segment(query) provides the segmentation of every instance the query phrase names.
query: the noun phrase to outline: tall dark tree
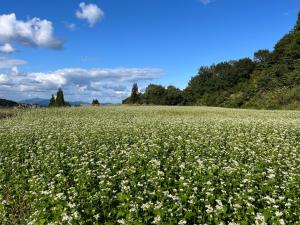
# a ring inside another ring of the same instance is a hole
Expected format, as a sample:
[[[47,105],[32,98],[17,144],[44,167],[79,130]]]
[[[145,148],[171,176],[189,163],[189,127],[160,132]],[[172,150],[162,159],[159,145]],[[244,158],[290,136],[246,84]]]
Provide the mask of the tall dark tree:
[[[132,89],[130,99],[132,104],[136,104],[139,103],[140,99],[140,96],[137,83],[134,83],[132,87]]]
[[[93,99],[92,104],[94,106],[99,106],[100,104],[98,100],[99,99]]]
[[[49,104],[49,107],[54,107],[56,104],[56,100],[54,95],[52,94]]]
[[[62,90],[60,87],[57,92],[56,100],[56,104],[55,105],[59,107],[64,106],[66,106],[66,103],[64,99],[64,95]]]

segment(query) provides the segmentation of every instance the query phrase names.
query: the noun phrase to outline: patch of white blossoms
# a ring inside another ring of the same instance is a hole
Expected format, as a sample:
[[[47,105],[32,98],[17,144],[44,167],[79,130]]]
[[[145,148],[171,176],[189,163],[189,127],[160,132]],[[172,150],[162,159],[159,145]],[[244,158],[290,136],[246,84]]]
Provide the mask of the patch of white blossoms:
[[[0,224],[165,224],[283,224],[297,224],[300,220],[300,112],[274,111],[257,111],[188,107],[114,107],[88,108],[49,109],[39,109],[25,112],[14,118],[1,120],[0,129]]]

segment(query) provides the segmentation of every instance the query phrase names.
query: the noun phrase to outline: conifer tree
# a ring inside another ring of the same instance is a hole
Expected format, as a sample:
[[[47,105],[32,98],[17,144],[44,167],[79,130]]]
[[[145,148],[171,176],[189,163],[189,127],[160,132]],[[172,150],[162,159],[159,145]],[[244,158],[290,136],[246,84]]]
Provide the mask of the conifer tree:
[[[66,104],[64,100],[64,96],[63,92],[61,88],[59,88],[57,94],[56,99],[56,103],[55,105],[59,107],[64,106],[66,106]]]
[[[138,91],[138,87],[137,83],[134,83],[132,88],[131,97],[131,103],[135,104],[138,103],[139,103],[140,96]]]
[[[49,104],[49,107],[54,107],[56,103],[56,101],[54,95],[52,94]]]
[[[100,104],[98,100],[99,99],[93,99],[92,104],[92,105],[97,106],[101,105]]]

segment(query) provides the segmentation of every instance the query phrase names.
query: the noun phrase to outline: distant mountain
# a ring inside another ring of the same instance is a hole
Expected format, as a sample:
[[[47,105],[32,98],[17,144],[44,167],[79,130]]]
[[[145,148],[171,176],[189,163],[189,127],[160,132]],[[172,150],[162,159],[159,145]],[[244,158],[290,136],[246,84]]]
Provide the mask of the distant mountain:
[[[20,105],[16,102],[9,100],[4,99],[0,99],[0,107],[12,107]]]
[[[86,102],[80,101],[75,101],[71,102],[67,102],[72,106],[81,105],[89,105],[91,104]]]
[[[100,103],[101,106],[112,106],[121,105],[121,103],[111,103],[107,102],[105,103]]]
[[[18,102],[24,104],[38,105],[43,106],[48,106],[49,104],[50,99],[49,101],[49,99],[35,98],[31,98],[33,99],[28,99],[20,101]]]
[[[49,99],[35,98],[31,98],[33,99],[28,99],[20,101],[20,103],[25,104],[37,105],[44,106],[48,106],[50,101]],[[79,105],[84,104],[84,105],[86,104],[90,104],[82,101],[72,101],[74,102],[69,102],[71,106]]]

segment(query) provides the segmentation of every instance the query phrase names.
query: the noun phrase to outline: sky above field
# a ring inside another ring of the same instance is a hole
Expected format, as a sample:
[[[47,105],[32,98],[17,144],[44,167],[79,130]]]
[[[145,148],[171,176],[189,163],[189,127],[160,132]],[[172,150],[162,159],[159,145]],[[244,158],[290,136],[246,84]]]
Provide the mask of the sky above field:
[[[98,98],[102,102],[119,102],[129,95],[132,84],[137,82],[141,90],[151,83],[176,86],[182,89],[186,86],[190,78],[196,74],[199,67],[203,65],[208,65],[222,61],[247,57],[252,57],[255,51],[263,48],[272,49],[275,43],[294,26],[300,6],[300,0],[110,0],[88,0],[84,1],[74,0],[2,0],[0,10],[0,97],[17,101],[32,98],[48,98],[55,93],[58,87],[62,87],[67,101],[75,101],[80,100],[89,102],[94,98]]]

